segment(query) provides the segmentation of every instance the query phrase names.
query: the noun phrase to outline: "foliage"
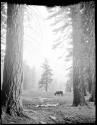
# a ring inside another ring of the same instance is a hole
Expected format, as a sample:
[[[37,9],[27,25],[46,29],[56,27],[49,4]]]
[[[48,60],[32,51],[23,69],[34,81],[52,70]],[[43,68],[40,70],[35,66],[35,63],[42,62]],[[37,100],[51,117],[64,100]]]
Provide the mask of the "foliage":
[[[5,52],[6,48],[6,33],[7,19],[7,3],[3,2],[1,2],[1,63],[4,63]]]
[[[52,49],[55,51],[59,50],[61,53],[59,57],[57,58],[63,61],[65,61],[64,64],[67,63],[67,66],[71,61],[73,56],[73,52],[72,37],[72,19],[70,13],[70,7],[68,6],[69,7],[59,6],[61,7],[57,6],[53,8],[48,8],[49,16],[47,19],[50,20],[50,19],[54,21],[51,24],[53,31],[56,36],[53,42],[53,43]],[[69,70],[70,74],[68,74],[71,82],[72,82],[72,64],[70,64],[67,68],[65,64],[64,70],[68,71],[66,72],[68,72]]]

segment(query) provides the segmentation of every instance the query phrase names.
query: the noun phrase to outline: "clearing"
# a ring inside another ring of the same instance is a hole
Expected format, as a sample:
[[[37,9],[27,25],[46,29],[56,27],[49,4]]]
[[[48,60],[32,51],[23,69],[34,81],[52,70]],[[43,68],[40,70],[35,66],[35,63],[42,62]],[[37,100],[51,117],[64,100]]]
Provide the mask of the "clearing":
[[[27,93],[24,93],[23,96],[23,104],[25,115],[26,113],[29,117],[30,118],[20,117],[16,117],[14,118],[10,116],[7,114],[3,114],[2,117],[2,124],[46,124],[67,123],[69,124],[74,123],[95,123],[96,118],[95,117],[95,107],[93,102],[88,102],[88,106],[83,106],[73,107],[72,105],[73,97],[72,93],[66,93],[62,96],[54,96],[54,94],[52,93],[40,93],[31,92]],[[90,97],[89,96],[85,96],[86,100]]]

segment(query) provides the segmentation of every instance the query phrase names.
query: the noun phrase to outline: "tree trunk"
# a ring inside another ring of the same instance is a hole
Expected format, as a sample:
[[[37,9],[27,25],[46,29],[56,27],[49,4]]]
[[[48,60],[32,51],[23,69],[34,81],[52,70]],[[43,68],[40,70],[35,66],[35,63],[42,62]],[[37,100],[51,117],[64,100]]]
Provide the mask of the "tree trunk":
[[[92,89],[92,75],[91,70],[89,65],[88,70],[88,91],[91,95]]]
[[[79,78],[80,74],[79,74],[77,69],[76,68],[76,67],[74,67],[73,78],[73,92],[74,96],[73,97],[73,106],[76,106],[81,105],[82,106],[86,104],[84,94],[83,87],[83,83],[81,82],[83,82],[82,78]],[[78,68],[79,67],[77,67],[77,68]]]
[[[86,89],[85,85],[83,88],[84,96],[87,96]]]
[[[95,102],[95,87],[96,86],[92,85],[92,89],[91,96],[89,100],[91,102]]]
[[[48,72],[46,70],[46,88],[45,89],[47,93],[48,87]]]
[[[88,80],[88,91],[91,95],[92,89],[92,81],[90,77]]]
[[[20,99],[22,83],[23,83],[23,7],[22,5],[14,4],[8,4],[7,17],[7,32],[6,49],[6,53],[4,63],[3,81],[2,91],[1,98],[1,103],[2,109],[5,108],[6,113],[10,114],[11,115],[19,115],[19,113],[22,109],[21,99]]]
[[[72,9],[72,13],[73,25],[72,23],[73,29],[73,46],[74,44],[73,51],[73,91],[74,95],[73,100],[73,106],[84,105],[86,104],[83,91],[82,85],[83,79],[82,74],[83,76],[82,69],[83,71],[82,60],[82,54],[83,54],[82,50],[82,46],[81,44],[82,38],[81,33],[82,35],[81,24],[81,19],[80,8],[80,4],[75,5]]]
[[[92,86],[91,97],[90,95],[89,101],[94,102],[96,105],[95,96],[95,82],[96,84],[95,80],[96,82],[95,77],[95,70],[94,72],[94,76],[93,74],[94,78],[93,76]]]
[[[47,75],[46,78],[46,91],[47,93],[48,86]]]
[[[46,85],[46,93],[47,91],[47,83]]]
[[[84,96],[88,95],[87,94],[86,91],[86,86],[84,80],[82,80],[82,87]]]

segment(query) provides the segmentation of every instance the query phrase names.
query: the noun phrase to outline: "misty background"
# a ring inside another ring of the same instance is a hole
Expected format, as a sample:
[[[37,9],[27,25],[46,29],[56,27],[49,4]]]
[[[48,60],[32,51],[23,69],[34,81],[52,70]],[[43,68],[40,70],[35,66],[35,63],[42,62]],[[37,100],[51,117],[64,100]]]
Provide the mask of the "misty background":
[[[68,52],[67,48],[73,48],[72,41],[72,25],[71,19],[68,15],[70,12],[69,8],[68,7],[65,13],[66,20],[65,18],[65,22],[69,24],[64,31],[64,33],[58,32],[57,34],[53,32],[54,26],[52,28],[51,23],[53,23],[56,19],[57,18],[53,18],[49,20],[47,19],[49,15],[49,14],[46,7],[44,6],[28,6],[28,9],[23,13],[25,13],[24,18],[24,38],[23,55],[23,59],[24,77],[23,90],[26,91],[30,91],[28,90],[35,91],[41,91],[41,89],[39,87],[39,82],[41,78],[41,73],[42,75],[43,69],[41,66],[42,66],[45,59],[46,58],[50,67],[52,70],[53,76],[53,80],[50,84],[48,88],[49,93],[50,92],[54,92],[57,90],[63,90],[65,93],[66,89],[66,85],[68,82],[69,80],[69,83],[72,82],[70,75],[72,68],[72,57],[73,56],[69,57],[69,61],[66,61],[64,60],[68,58],[69,50]],[[57,49],[57,50],[52,47],[54,43],[53,41],[58,38],[63,39],[64,35],[65,32],[64,46],[63,44],[60,48]],[[1,84],[3,80],[3,66],[4,64],[2,62],[1,71]],[[57,12],[60,8],[61,7],[53,7],[53,11]],[[64,21],[59,23],[54,27],[58,27],[61,26]],[[68,68],[71,67],[71,68],[69,71]],[[30,14],[25,14],[28,13]]]

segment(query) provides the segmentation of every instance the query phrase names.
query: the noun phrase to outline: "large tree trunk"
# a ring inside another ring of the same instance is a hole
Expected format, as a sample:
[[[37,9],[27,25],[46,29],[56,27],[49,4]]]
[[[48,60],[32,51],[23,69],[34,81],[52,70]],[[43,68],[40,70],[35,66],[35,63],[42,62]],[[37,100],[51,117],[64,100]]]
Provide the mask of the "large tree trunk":
[[[82,38],[81,33],[82,35],[81,24],[81,19],[80,8],[80,4],[76,5],[72,8],[73,26],[73,46],[74,44],[73,53],[73,91],[74,95],[73,100],[73,106],[83,105],[86,104],[83,91],[83,75],[82,71],[83,72],[82,57],[83,52],[82,51]]]
[[[88,6],[89,6],[89,10],[91,13],[91,15],[93,15],[91,20],[90,19],[90,18],[88,19],[92,22],[90,22],[90,25],[93,27],[90,29],[91,33],[89,39],[90,37],[90,44],[89,48],[90,46],[90,51],[89,56],[90,54],[89,58],[90,56],[90,62],[89,60],[90,64],[91,69],[90,67],[91,73],[92,85],[90,101],[92,101],[96,104],[95,98],[96,92],[95,94],[96,89],[95,91],[96,87],[96,72],[95,71],[96,67],[96,63],[94,62],[96,62],[95,57],[96,56],[95,53],[96,55],[95,51],[96,53],[95,49],[96,51],[95,44],[95,2],[91,1],[93,2],[90,2]],[[93,5],[93,8],[90,6]]]
[[[95,71],[93,72],[94,74],[93,75],[92,86],[91,97],[90,95],[89,101],[94,102],[96,105],[95,96],[95,86],[96,82],[95,77]]]
[[[86,96],[87,95],[85,82],[86,81],[82,80],[82,88],[84,96]]]
[[[91,67],[89,65],[88,70],[88,91],[91,95],[92,89],[92,78]]]
[[[82,106],[86,104],[84,94],[83,83],[83,79],[82,81],[81,75],[78,70],[80,68],[76,66],[78,65],[74,66],[73,79],[73,95],[74,93],[73,98],[73,106],[76,106],[81,105]]]
[[[91,95],[89,99],[90,102],[95,102],[95,84],[92,85],[92,90]]]
[[[21,98],[20,100],[21,89],[23,81],[23,61],[22,63],[23,59],[23,7],[22,5],[14,4],[8,4],[7,17],[7,32],[6,49],[6,53],[4,63],[3,81],[2,91],[1,98],[1,104],[2,108],[4,108],[6,112],[7,113],[11,115],[18,115],[19,113],[22,109]]]

